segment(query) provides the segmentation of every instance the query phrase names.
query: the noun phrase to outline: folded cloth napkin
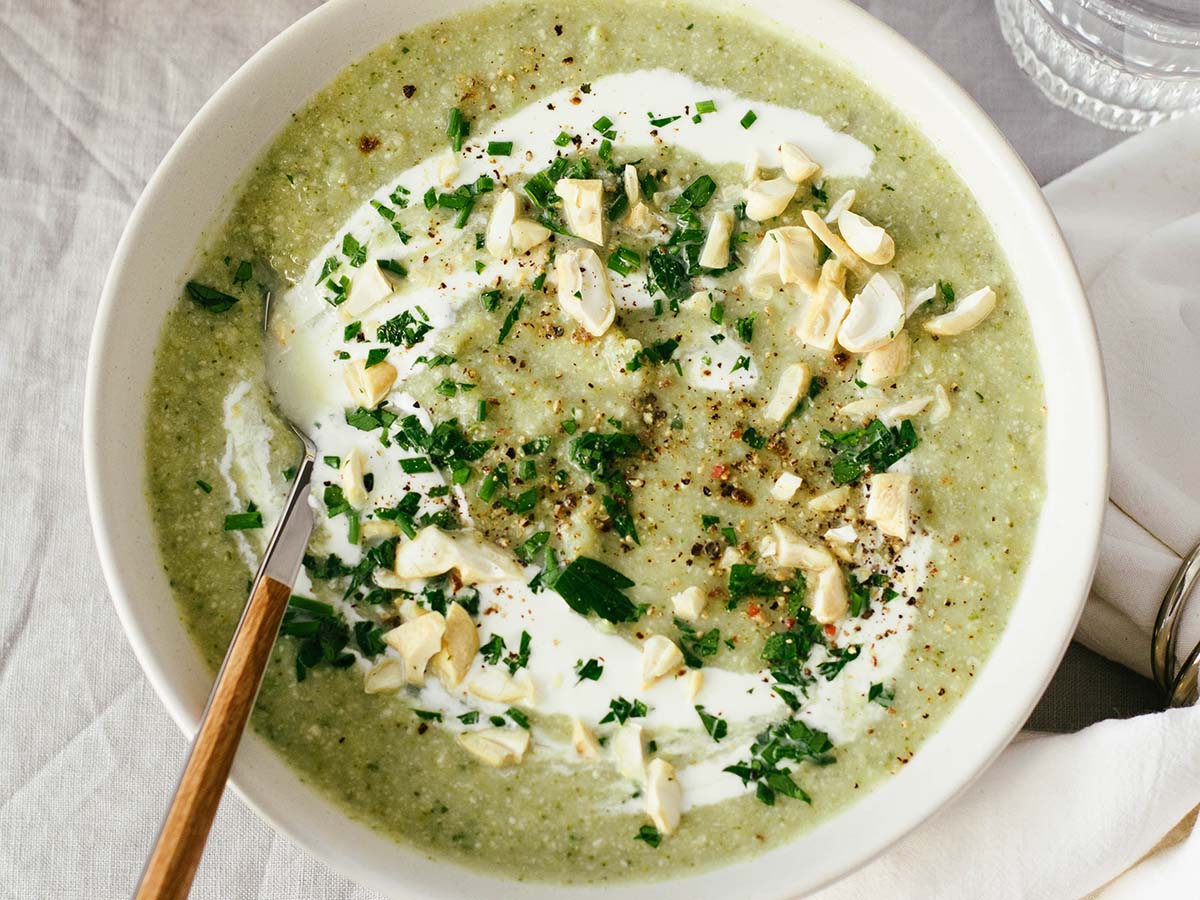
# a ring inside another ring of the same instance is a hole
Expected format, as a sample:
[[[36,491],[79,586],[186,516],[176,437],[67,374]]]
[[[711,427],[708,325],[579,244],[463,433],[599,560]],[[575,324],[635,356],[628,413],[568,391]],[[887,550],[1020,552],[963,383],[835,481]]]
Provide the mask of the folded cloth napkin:
[[[1078,264],[1101,337],[1112,419],[1112,478],[1098,574],[1076,638],[1104,655],[1148,676],[1150,638],[1159,602],[1182,559],[1200,537],[1200,282],[1200,119],[1200,115],[1160,126],[1125,142],[1045,188]],[[1196,874],[1200,871],[1200,829],[1191,813],[1200,803],[1200,709],[1179,709],[1123,721],[1106,721],[1072,735],[1023,735],[955,802],[866,868],[817,895],[822,900],[876,896],[892,898],[1129,898],[1197,896]],[[1200,638],[1200,595],[1180,623],[1179,650],[1185,656]],[[1053,302],[1053,297],[1028,296],[1028,303]]]

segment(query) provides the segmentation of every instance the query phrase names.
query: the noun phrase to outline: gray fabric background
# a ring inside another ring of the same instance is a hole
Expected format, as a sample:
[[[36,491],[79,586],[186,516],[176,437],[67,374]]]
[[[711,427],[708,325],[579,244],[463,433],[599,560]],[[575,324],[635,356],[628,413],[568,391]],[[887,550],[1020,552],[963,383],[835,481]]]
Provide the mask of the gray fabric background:
[[[309,0],[0,0],[0,247],[5,248],[0,309],[0,451],[10,486],[0,507],[0,898],[103,898],[128,896],[187,747],[142,676],[117,622],[93,554],[82,481],[80,421],[87,342],[103,277],[130,208],[161,157],[202,102],[255,50],[315,4]],[[1002,128],[1042,184],[1121,139],[1050,106],[1018,70],[1004,47],[989,0],[862,2],[924,49],[971,92]],[[368,897],[274,834],[233,797],[225,798],[193,897]],[[1093,720],[1145,711],[1158,701],[1147,682],[1075,646],[1030,723],[1041,730],[1074,730]]]

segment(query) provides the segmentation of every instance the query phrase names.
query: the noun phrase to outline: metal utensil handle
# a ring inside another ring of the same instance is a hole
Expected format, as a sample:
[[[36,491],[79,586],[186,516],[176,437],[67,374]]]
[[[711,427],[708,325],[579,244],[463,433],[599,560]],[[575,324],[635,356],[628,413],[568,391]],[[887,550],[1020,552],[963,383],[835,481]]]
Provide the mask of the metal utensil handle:
[[[1200,543],[1197,544],[1180,565],[1167,590],[1160,605],[1152,635],[1151,648],[1152,673],[1156,682],[1168,697],[1171,706],[1192,706],[1198,700],[1198,684],[1200,680],[1200,644],[1193,649],[1182,666],[1177,666],[1176,646],[1179,621],[1195,586],[1200,579]]]
[[[134,895],[135,900],[182,900],[188,895],[242,735],[247,724],[286,609],[312,528],[312,514],[307,501],[314,458],[306,441],[305,453],[279,520],[267,546],[246,605],[207,702],[180,779]]]

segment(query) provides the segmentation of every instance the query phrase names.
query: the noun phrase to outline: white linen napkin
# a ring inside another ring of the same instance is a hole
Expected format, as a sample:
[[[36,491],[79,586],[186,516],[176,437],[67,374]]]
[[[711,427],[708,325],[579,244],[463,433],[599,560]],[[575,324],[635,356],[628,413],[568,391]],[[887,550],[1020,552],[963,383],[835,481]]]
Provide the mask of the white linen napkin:
[[[1045,188],[1078,264],[1100,332],[1112,417],[1112,481],[1097,577],[1076,638],[1107,657],[1148,675],[1150,637],[1159,601],[1182,559],[1200,535],[1200,276],[1200,116],[1157,127],[1125,142]],[[1200,802],[1200,708],[1103,722],[1071,735],[1022,735],[981,779],[942,812],[861,871],[817,895],[822,900],[876,896],[892,898],[1101,898],[1194,897],[1200,864],[1200,829],[1188,815]],[[1200,638],[1199,595],[1181,623],[1179,651],[1185,656]],[[1028,297],[1027,302],[1053,302],[1053,298]]]

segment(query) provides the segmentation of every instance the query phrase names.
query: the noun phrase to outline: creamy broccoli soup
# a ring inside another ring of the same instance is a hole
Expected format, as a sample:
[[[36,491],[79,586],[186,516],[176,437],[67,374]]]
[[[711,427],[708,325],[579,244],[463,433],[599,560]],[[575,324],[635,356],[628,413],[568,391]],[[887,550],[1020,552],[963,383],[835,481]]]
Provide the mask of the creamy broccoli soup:
[[[214,668],[222,656],[300,451],[269,403],[268,376],[282,408],[319,448],[311,499],[317,525],[256,710],[254,725],[307,781],[361,821],[434,855],[521,879],[585,882],[654,877],[716,865],[788,841],[901,769],[962,696],[998,637],[1018,590],[1041,499],[1042,393],[1027,322],[1002,253],[971,196],[919,133],[811,42],[717,7],[572,0],[498,5],[400,35],[349,67],[295,116],[243,180],[229,216],[210,231],[160,339],[148,427],[149,489],[165,564],[185,621]],[[260,321],[267,293],[273,310],[265,338]]]

